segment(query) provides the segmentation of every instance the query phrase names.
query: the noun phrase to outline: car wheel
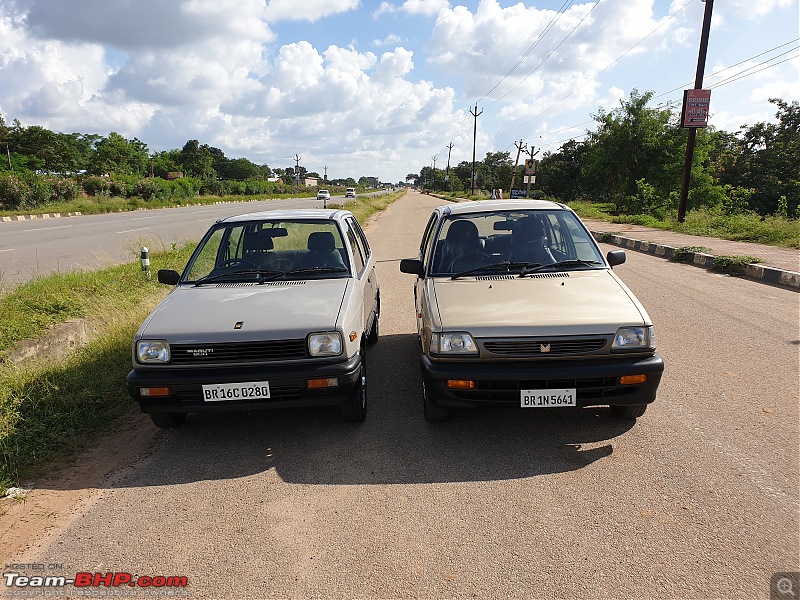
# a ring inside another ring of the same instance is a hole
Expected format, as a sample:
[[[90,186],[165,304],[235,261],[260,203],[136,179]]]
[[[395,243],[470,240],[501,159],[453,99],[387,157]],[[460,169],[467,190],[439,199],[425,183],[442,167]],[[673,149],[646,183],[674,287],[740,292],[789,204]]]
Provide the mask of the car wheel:
[[[425,420],[430,423],[436,423],[446,421],[449,417],[449,410],[435,405],[431,400],[432,393],[424,381],[423,382],[422,386],[423,390],[423,408]]]
[[[150,413],[150,418],[155,425],[161,428],[173,429],[183,426],[187,417],[187,413]]]
[[[367,410],[367,385],[366,376],[367,372],[366,363],[366,353],[363,347],[361,349],[361,370],[358,382],[347,401],[341,406],[342,415],[345,420],[351,422],[357,422],[364,421]]]
[[[642,416],[645,412],[647,408],[648,404],[636,404],[634,405],[625,405],[627,406],[614,405],[610,406],[612,414],[617,417],[623,419],[635,419]]]
[[[368,344],[373,344],[377,343],[379,336],[379,313],[376,312],[373,320],[373,324],[368,335],[367,340]]]

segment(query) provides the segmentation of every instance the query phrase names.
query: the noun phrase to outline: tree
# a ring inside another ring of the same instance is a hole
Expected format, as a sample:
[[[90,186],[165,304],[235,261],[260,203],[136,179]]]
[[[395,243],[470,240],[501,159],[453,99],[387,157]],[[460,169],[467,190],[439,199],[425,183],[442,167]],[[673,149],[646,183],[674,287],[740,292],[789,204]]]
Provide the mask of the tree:
[[[111,132],[107,138],[100,139],[95,145],[95,156],[90,171],[95,174],[136,174],[143,175],[148,172],[149,153],[145,144],[135,138],[129,141],[116,132]]]
[[[217,173],[213,166],[214,158],[211,148],[207,145],[200,146],[199,140],[188,140],[180,152],[180,162],[184,166],[185,172],[189,175],[203,179],[216,179]]]
[[[634,88],[628,100],[621,100],[619,107],[608,113],[601,109],[594,117],[597,122],[596,131],[589,134],[588,141],[589,145],[585,173],[588,185],[595,194],[614,199],[620,206],[626,197],[635,196],[638,191],[638,181],[644,179],[654,186],[657,192],[666,198],[675,189],[681,175],[686,135],[684,131],[677,126],[676,117],[669,108],[647,108],[647,104],[653,95],[652,91],[641,94]]]
[[[582,192],[583,170],[586,164],[586,156],[588,147],[586,143],[570,140],[562,145],[557,153],[545,152],[537,167],[537,185],[548,195],[566,202],[579,198]]]

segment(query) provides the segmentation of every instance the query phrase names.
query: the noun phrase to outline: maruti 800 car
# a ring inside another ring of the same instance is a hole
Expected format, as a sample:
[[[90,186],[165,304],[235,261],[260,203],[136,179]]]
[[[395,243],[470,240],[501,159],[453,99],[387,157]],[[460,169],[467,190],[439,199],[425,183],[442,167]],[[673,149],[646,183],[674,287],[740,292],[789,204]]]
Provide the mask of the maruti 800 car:
[[[664,367],[662,358],[656,353],[653,323],[642,305],[611,268],[626,261],[625,250],[610,251],[605,258],[587,228],[569,207],[554,202],[506,200],[464,203],[437,207],[430,217],[416,258],[401,260],[400,271],[416,275],[414,290],[418,336],[422,351],[421,360],[424,416],[430,423],[447,419],[450,409],[480,406],[503,406],[523,408],[572,407],[608,405],[614,415],[631,420],[644,414],[648,404],[654,402]]]
[[[377,341],[379,330],[380,292],[375,269],[375,259],[364,232],[350,211],[306,209],[252,213],[218,220],[202,238],[183,271],[159,270],[158,281],[175,287],[148,316],[135,335],[133,346],[133,368],[127,378],[127,390],[157,426],[168,428],[181,426],[191,412],[256,410],[283,407],[339,405],[346,421],[362,421],[367,412],[367,343]]]

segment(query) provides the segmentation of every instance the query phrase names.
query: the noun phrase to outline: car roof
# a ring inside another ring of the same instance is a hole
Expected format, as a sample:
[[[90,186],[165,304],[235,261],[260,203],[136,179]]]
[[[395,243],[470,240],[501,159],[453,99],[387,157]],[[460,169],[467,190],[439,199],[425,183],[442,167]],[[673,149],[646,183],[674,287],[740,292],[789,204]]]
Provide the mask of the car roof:
[[[513,211],[528,210],[570,210],[565,205],[551,201],[541,200],[493,200],[491,201],[474,201],[443,205],[439,206],[436,210],[440,211],[445,214],[451,214],[456,215],[460,214],[509,210]]]
[[[282,209],[280,210],[272,210],[234,215],[217,221],[217,223],[269,220],[287,221],[292,220],[340,220],[353,214],[349,211],[344,210],[318,209]]]

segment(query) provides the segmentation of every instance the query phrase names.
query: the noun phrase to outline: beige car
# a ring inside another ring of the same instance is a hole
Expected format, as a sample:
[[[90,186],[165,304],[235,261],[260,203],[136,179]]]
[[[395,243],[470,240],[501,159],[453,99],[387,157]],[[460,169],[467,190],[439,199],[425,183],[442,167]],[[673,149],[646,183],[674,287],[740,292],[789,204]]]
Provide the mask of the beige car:
[[[537,409],[608,405],[617,417],[633,419],[643,415],[648,404],[654,401],[664,366],[655,349],[653,325],[643,306],[611,269],[625,261],[624,250],[610,251],[605,258],[588,230],[572,210],[554,202],[505,200],[444,205],[435,209],[423,234],[417,258],[401,260],[400,271],[416,275],[414,291],[423,380],[424,417],[431,422],[444,421],[453,407],[500,406]]]
[[[366,356],[368,343],[377,342],[379,331],[380,295],[373,252],[361,227],[349,211],[300,209],[245,214],[216,221],[199,243],[182,274],[171,270],[159,270],[158,281],[175,287],[142,324],[133,341],[133,368],[127,378],[128,392],[158,427],[180,427],[190,412],[244,411],[305,406],[338,405],[346,421],[363,421],[367,410]]]

